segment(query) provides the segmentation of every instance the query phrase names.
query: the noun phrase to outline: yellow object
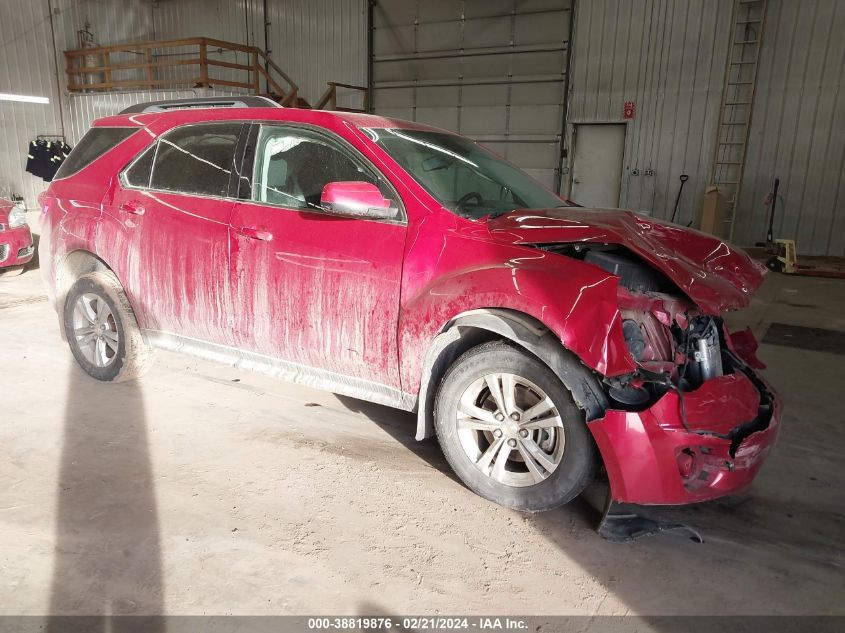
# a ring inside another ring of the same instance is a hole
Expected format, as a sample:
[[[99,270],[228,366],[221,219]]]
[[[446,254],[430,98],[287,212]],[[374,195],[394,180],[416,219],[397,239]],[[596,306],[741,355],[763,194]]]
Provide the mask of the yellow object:
[[[789,274],[794,274],[798,273],[797,264],[796,245],[794,240],[790,239],[776,239],[775,242],[778,246],[778,251],[777,260],[783,264],[782,272]]]

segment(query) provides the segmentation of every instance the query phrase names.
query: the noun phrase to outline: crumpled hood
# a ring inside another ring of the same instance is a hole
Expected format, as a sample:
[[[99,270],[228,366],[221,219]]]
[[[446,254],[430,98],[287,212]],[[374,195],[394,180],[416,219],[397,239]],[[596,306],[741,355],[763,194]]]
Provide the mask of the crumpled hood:
[[[752,260],[746,253],[710,235],[622,210],[568,207],[555,209],[515,211],[489,220],[489,228],[493,236],[510,243],[543,244],[589,242],[619,244],[648,262],[668,277],[704,311],[714,314],[747,306],[751,296],[761,284],[767,268]]]

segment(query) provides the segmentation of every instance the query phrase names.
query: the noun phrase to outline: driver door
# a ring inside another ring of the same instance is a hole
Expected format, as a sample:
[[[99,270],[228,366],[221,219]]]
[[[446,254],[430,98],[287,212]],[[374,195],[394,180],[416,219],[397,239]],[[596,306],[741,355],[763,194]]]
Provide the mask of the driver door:
[[[393,220],[362,219],[328,214],[319,205],[324,185],[340,181],[365,181],[375,184],[399,205],[398,196],[389,184],[356,150],[331,133],[306,127],[279,125],[255,125],[245,154],[253,157],[253,165],[244,164],[244,173],[252,173],[251,181],[233,210],[231,221],[231,281],[233,304],[242,317],[236,321],[234,334],[240,347],[265,355],[337,374],[399,388],[397,337],[401,276],[406,227],[402,209]]]

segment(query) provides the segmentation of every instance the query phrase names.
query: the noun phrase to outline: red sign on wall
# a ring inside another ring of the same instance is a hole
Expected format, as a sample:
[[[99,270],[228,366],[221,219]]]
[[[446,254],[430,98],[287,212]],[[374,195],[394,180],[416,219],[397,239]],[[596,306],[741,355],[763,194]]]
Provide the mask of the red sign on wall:
[[[623,119],[627,120],[635,118],[635,101],[625,101],[623,109]]]

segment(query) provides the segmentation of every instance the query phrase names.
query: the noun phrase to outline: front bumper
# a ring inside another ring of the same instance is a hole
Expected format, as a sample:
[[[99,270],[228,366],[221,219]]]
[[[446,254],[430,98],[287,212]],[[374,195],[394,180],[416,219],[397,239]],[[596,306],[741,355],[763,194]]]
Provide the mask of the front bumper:
[[[34,257],[34,252],[32,236],[28,224],[14,229],[7,229],[0,232],[0,268],[23,265],[29,262]]]
[[[740,371],[706,381],[697,390],[683,394],[683,407],[689,432],[684,425],[679,397],[673,390],[667,393],[648,409],[641,411],[608,410],[603,418],[590,422],[589,427],[601,453],[609,477],[611,497],[616,501],[637,504],[684,504],[709,500],[737,492],[751,483],[771,450],[778,433],[781,405],[769,386],[754,373],[754,381]],[[772,403],[767,426],[746,436],[732,448],[732,440],[695,432],[704,431],[725,435],[760,416],[766,396],[771,396]]]

